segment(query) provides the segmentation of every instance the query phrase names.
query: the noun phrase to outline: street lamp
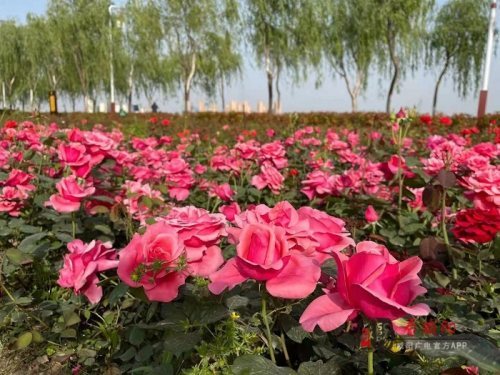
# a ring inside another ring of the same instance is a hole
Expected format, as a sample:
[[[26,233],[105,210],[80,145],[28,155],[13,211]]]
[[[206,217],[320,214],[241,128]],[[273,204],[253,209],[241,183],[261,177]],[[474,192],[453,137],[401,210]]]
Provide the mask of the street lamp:
[[[487,48],[486,53],[486,57],[483,74],[483,83],[482,88],[480,93],[478,109],[478,118],[483,117],[486,111],[487,98],[488,94],[488,87],[492,56],[493,48],[493,44],[495,24],[496,11],[497,5],[497,0],[492,0],[489,26],[488,35]]]
[[[113,23],[112,19],[113,15],[113,9],[119,9],[120,7],[115,5],[113,3],[108,7],[109,19],[109,29],[110,51],[110,62],[109,60],[110,66],[110,102],[109,113],[115,113],[115,95],[114,74],[113,51]]]

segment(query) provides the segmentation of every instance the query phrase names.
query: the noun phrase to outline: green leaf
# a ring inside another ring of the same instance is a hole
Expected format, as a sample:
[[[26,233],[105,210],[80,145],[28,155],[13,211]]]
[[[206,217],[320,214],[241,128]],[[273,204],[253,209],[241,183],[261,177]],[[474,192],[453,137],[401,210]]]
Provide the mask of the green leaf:
[[[151,345],[147,345],[141,349],[137,354],[136,358],[138,362],[143,362],[148,360],[153,354],[153,348]]]
[[[244,355],[237,358],[236,359],[231,367],[232,372],[236,375],[296,375],[297,373],[292,369],[283,367],[279,367],[270,360],[264,357],[256,355]]]
[[[174,332],[173,334],[169,335],[165,338],[164,346],[164,350],[169,352],[176,356],[178,356],[183,353],[192,350],[201,340],[201,336],[199,332],[184,333],[180,332]]]
[[[135,326],[131,328],[129,335],[129,341],[132,345],[136,346],[140,346],[143,342],[145,337],[145,331],[142,329],[136,326]]]
[[[6,255],[10,262],[16,265],[22,265],[31,263],[33,260],[29,255],[24,253],[18,249],[14,248],[9,248],[11,249],[6,250],[5,256]]]
[[[77,333],[75,329],[71,328],[67,328],[60,333],[60,337],[63,338],[75,338],[77,337]]]
[[[25,332],[18,336],[18,337],[15,344],[15,348],[17,349],[21,349],[25,348],[29,346],[33,340],[33,336],[32,332]]]
[[[108,299],[109,303],[112,305],[116,304],[120,298],[124,296],[127,292],[129,288],[129,286],[123,283],[121,283],[114,287],[114,288],[111,292]]]
[[[99,225],[95,225],[94,228],[95,230],[99,231],[104,234],[109,235],[113,234],[113,233],[110,227],[106,225],[102,224],[97,224]]]
[[[137,352],[135,348],[134,347],[130,347],[130,348],[118,357],[118,358],[124,362],[127,362],[134,358]]]
[[[47,232],[43,232],[39,233],[33,234],[23,239],[19,245],[18,244],[18,248],[22,251],[28,252],[34,247],[36,243],[47,236]]]
[[[342,373],[340,365],[334,360],[331,360],[324,364],[321,360],[314,362],[303,362],[299,367],[298,371],[298,375],[334,375]]]
[[[66,328],[67,327],[69,327],[73,325],[78,324],[81,320],[78,314],[73,311],[68,311],[70,312],[63,312],[63,316]]]

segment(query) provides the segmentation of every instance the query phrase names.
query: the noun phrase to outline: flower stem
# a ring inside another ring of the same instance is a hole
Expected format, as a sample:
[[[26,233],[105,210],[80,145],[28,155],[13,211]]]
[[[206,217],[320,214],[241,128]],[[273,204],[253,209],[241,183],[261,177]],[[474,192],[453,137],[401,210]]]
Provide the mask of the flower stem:
[[[264,324],[266,329],[266,333],[268,344],[268,346],[270,357],[273,363],[276,363],[273,346],[272,343],[272,337],[268,319],[267,312],[267,303],[265,294],[263,294],[261,299],[262,307],[261,313]]]
[[[368,367],[367,374],[370,375],[374,375],[374,365],[373,356],[374,352],[373,347],[370,347],[368,350],[368,357],[367,355],[368,363]]]
[[[73,211],[72,216],[72,235],[73,239],[76,239],[76,225],[75,214]]]
[[[452,257],[450,245],[447,231],[446,222],[446,196],[447,194],[446,189],[443,189],[442,199],[441,216],[441,225],[443,237],[451,264],[455,264]]]
[[[283,353],[285,357],[287,363],[289,367],[292,367],[292,363],[291,363],[289,355],[286,344],[285,337],[283,332],[281,332],[280,338],[281,346],[282,344]]]

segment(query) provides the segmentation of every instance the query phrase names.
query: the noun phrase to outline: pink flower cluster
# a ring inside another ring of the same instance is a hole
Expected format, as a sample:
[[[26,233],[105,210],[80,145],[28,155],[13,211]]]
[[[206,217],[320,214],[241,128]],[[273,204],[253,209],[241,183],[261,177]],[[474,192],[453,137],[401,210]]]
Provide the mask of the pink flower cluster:
[[[34,178],[35,177],[18,169],[12,169],[7,177],[4,181],[0,181],[0,212],[5,212],[14,217],[19,216],[26,200],[29,198],[29,193],[35,191],[35,186],[31,183]]]

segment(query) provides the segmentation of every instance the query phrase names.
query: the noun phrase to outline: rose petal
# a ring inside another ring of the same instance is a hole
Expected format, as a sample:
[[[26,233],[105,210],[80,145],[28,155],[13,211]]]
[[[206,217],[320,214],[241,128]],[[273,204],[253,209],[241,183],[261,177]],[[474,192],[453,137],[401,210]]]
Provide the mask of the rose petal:
[[[305,310],[300,318],[300,322],[304,330],[308,332],[312,332],[317,324],[325,332],[333,330],[339,327],[347,321],[355,318],[357,314],[356,310],[351,308],[342,297],[339,293],[330,293],[322,296],[314,300]]]

